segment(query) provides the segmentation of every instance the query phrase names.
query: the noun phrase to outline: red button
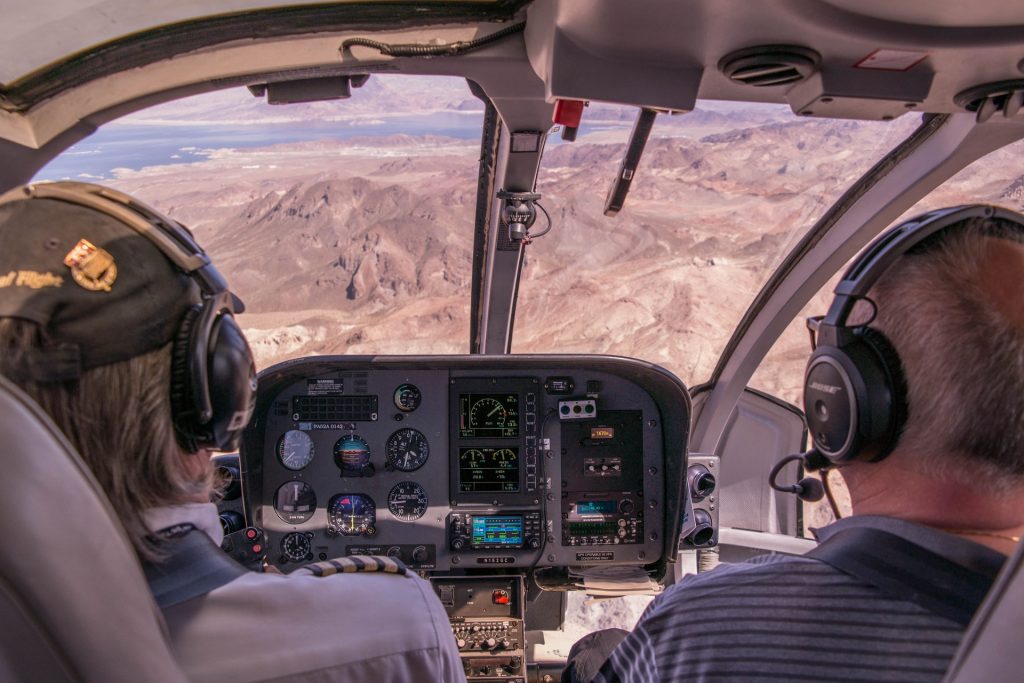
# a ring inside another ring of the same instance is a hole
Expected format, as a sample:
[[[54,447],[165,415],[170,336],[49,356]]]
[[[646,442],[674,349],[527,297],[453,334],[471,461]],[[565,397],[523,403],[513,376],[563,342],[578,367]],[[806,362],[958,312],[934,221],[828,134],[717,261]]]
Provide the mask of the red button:
[[[262,547],[260,544],[256,544],[252,546],[252,551],[254,554],[258,554],[262,552]]]
[[[257,534],[257,530],[249,528],[246,532],[246,534],[247,538],[251,540],[256,538]]]
[[[492,594],[492,600],[494,604],[506,605],[510,603],[510,598],[506,590],[495,590]]]

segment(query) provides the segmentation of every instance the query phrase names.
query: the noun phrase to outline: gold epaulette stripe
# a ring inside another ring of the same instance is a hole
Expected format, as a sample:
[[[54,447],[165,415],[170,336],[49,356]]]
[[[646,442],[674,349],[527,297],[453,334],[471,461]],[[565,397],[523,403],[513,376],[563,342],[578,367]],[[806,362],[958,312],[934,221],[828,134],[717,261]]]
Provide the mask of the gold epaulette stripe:
[[[303,565],[292,574],[306,573],[321,577],[339,573],[379,572],[403,575],[407,573],[407,568],[398,559],[384,556],[354,555]]]

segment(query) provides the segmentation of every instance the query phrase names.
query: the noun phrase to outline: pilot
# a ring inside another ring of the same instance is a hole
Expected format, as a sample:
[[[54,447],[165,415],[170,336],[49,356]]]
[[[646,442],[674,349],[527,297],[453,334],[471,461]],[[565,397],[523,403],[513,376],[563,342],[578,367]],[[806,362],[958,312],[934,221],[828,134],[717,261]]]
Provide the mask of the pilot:
[[[210,449],[233,449],[254,405],[255,376],[248,346],[232,315],[242,308],[185,229],[159,213],[108,188],[78,183],[46,183],[16,189],[0,197],[0,371],[24,389],[55,421],[91,469],[130,537],[165,617],[174,650],[190,681],[290,680],[401,681],[465,681],[446,613],[428,583],[389,558],[327,562],[288,576],[244,570],[219,549],[223,534],[215,505]],[[372,568],[374,573],[341,573]]]
[[[836,467],[848,486],[854,514],[815,531],[820,544],[806,556],[767,555],[684,579],[653,601],[631,633],[600,632],[574,646],[565,681],[940,681],[973,614],[1007,555],[1013,553],[1024,531],[1024,221],[1020,214],[974,205],[931,212],[901,224],[887,234],[899,240],[877,240],[862,259],[868,267],[846,278],[867,295],[850,303],[846,321],[831,314],[845,307],[839,296],[817,331],[817,348],[808,365],[805,399],[816,449],[803,457],[807,466]],[[844,414],[851,396],[882,431],[845,440],[847,425],[826,418]],[[837,378],[862,373],[863,387],[851,389]]]

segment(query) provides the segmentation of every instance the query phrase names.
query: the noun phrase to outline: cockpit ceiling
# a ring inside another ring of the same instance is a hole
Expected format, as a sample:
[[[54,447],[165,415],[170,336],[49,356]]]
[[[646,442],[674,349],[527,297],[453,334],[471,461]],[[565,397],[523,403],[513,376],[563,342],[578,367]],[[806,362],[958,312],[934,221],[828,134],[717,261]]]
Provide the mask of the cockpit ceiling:
[[[247,0],[209,0],[169,3],[134,0],[54,0],[38,3],[6,3],[0,34],[0,137],[36,149],[80,121],[102,122],[111,116],[91,117],[104,110],[120,114],[162,100],[276,74],[326,75],[381,71],[462,76],[490,82],[507,100],[580,99],[688,111],[697,98],[786,104],[802,115],[866,119],[891,119],[909,111],[944,113],[963,111],[955,96],[978,85],[1024,79],[1024,3],[989,0],[955,3],[914,0],[893,3],[882,0],[506,0],[454,2],[344,2],[305,4]],[[479,51],[457,57],[391,58],[365,47],[339,52],[342,40],[359,34],[398,43],[447,42],[479,38],[525,19],[525,31]],[[739,66],[758,71],[765,57],[756,50],[767,47],[770,59],[805,61],[800,78],[762,88],[731,76]],[[754,47],[752,67],[746,54]]]
[[[2,8],[4,21],[0,22],[0,106],[8,110],[25,110],[58,91],[123,70],[132,69],[187,53],[241,40],[254,41],[357,30],[362,31],[394,30],[441,24],[471,26],[480,22],[509,21],[528,0],[478,0],[407,2],[392,0],[363,1],[347,0],[319,4],[268,0],[192,0],[170,3],[148,0],[49,0],[43,3],[22,3]]]

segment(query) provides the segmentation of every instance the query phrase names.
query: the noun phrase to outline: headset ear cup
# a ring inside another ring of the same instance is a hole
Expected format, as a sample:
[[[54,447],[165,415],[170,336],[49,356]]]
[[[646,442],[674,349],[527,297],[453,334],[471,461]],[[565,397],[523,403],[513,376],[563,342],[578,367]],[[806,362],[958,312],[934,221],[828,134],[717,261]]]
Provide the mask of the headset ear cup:
[[[207,430],[210,440],[208,445],[223,451],[237,450],[240,434],[248,422],[255,405],[256,375],[253,357],[244,335],[231,313],[224,313],[216,321],[211,335],[208,364],[209,390],[213,416]]]
[[[177,442],[185,452],[192,453],[198,451],[196,415],[198,411],[193,401],[192,374],[190,364],[192,345],[192,332],[202,308],[198,305],[192,307],[187,311],[179,325],[172,348],[171,385],[171,406],[173,423]]]
[[[894,346],[882,332],[871,328],[863,328],[858,335],[865,344],[873,352],[886,376],[887,384],[891,397],[891,422],[887,441],[880,454],[874,460],[881,460],[893,450],[906,423],[909,411],[907,396],[907,385],[902,362]]]

